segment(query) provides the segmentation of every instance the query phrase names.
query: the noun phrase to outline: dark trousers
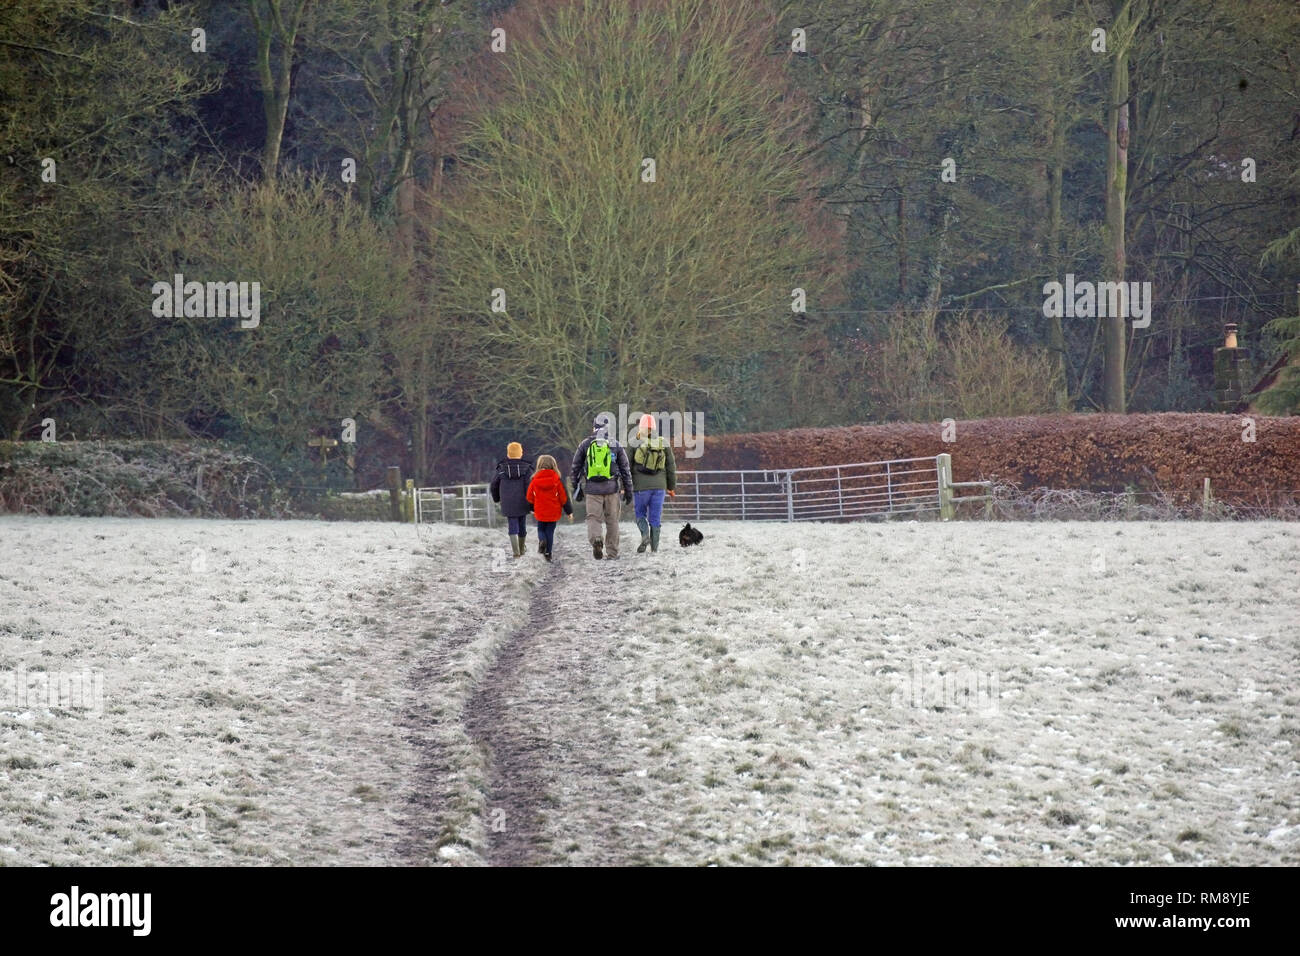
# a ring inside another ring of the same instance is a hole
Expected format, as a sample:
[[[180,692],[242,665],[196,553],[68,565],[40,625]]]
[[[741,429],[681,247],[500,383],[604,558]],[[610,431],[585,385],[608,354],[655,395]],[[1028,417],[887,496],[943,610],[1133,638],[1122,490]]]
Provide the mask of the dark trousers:
[[[525,516],[516,517],[510,516],[508,519],[508,535],[516,535],[522,537],[526,537],[527,523],[526,525],[527,517]]]
[[[557,522],[553,521],[546,522],[538,521],[537,524],[539,539],[544,545],[544,553],[551,553],[554,539],[554,534]]]

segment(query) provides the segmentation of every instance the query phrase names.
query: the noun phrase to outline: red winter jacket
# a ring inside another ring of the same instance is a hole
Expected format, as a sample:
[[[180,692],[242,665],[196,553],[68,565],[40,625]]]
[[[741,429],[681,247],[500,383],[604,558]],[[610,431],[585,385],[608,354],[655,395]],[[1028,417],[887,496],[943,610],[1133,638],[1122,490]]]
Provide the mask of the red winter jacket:
[[[562,512],[571,514],[572,510],[563,481],[557,472],[548,468],[537,471],[530,482],[526,494],[526,500],[532,503],[535,519],[540,522],[554,522],[559,520]]]

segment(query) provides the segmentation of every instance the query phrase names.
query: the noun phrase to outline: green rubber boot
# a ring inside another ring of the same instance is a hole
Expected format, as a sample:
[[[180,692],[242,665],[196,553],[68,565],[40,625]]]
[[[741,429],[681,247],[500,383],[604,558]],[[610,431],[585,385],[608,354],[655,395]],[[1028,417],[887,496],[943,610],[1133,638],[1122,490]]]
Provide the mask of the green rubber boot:
[[[656,553],[659,549],[661,527],[655,527],[650,529],[650,541],[652,553]]]
[[[637,553],[643,553],[651,543],[650,532],[648,521],[643,518],[637,518],[636,523],[641,533],[641,540],[637,549]]]
[[[519,537],[515,535],[509,535],[512,552],[512,556],[518,558],[521,554],[521,542]]]

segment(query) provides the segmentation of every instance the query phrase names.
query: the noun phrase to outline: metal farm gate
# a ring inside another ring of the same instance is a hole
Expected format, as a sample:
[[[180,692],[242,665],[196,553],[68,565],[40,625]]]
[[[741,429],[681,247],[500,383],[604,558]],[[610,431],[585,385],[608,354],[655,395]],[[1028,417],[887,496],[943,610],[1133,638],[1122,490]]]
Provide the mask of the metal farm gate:
[[[676,495],[665,500],[665,513],[675,520],[731,520],[812,521],[858,520],[885,515],[913,515],[936,511],[945,520],[955,516],[955,504],[965,501],[984,501],[986,515],[992,512],[991,482],[952,482],[951,456],[945,454],[932,457],[786,469],[678,471]],[[442,522],[493,527],[501,522],[498,507],[492,502],[487,483],[409,489],[409,518],[415,522]],[[983,493],[956,497],[954,489],[976,489]]]
[[[412,504],[410,518],[417,524],[424,522],[440,522],[493,527],[501,520],[498,507],[491,499],[489,484],[483,483],[417,488],[411,491]]]
[[[678,472],[676,496],[666,500],[665,511],[680,520],[727,520],[820,521],[857,520],[882,515],[938,512],[943,519],[953,517],[957,501],[985,501],[986,513],[992,501],[990,482],[952,482],[950,455],[930,457],[787,469]],[[955,488],[979,488],[984,494],[959,497],[952,495]]]

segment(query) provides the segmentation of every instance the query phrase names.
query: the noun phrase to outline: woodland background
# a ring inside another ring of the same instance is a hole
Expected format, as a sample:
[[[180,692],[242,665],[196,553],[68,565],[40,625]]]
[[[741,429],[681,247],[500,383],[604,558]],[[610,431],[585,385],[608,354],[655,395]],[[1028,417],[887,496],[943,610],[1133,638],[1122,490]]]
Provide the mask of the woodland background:
[[[597,409],[703,410],[709,434],[876,422],[925,422],[1071,411],[1210,411],[1213,350],[1232,321],[1262,367],[1297,346],[1300,204],[1300,7],[1291,0],[834,0],[776,3],[759,0],[522,0],[518,3],[411,0],[213,0],[194,3],[27,0],[0,8],[0,438],[36,440],[51,417],[61,439],[223,439],[288,479],[321,480],[307,440],[357,421],[357,465],[364,484],[396,462],[420,484],[480,476],[511,438],[535,448],[577,443]],[[1043,283],[1066,276],[1151,281],[1156,304],[1150,327],[1042,316]],[[263,318],[255,331],[225,319],[154,317],[150,287],[178,272],[193,281],[260,281]],[[1284,374],[1264,410],[1287,415],[1300,407],[1300,382]],[[807,312],[791,312],[793,288],[806,290]],[[505,290],[506,312],[489,310],[495,288]],[[655,182],[642,182],[644,158],[655,158]],[[336,462],[326,479],[353,481]]]

